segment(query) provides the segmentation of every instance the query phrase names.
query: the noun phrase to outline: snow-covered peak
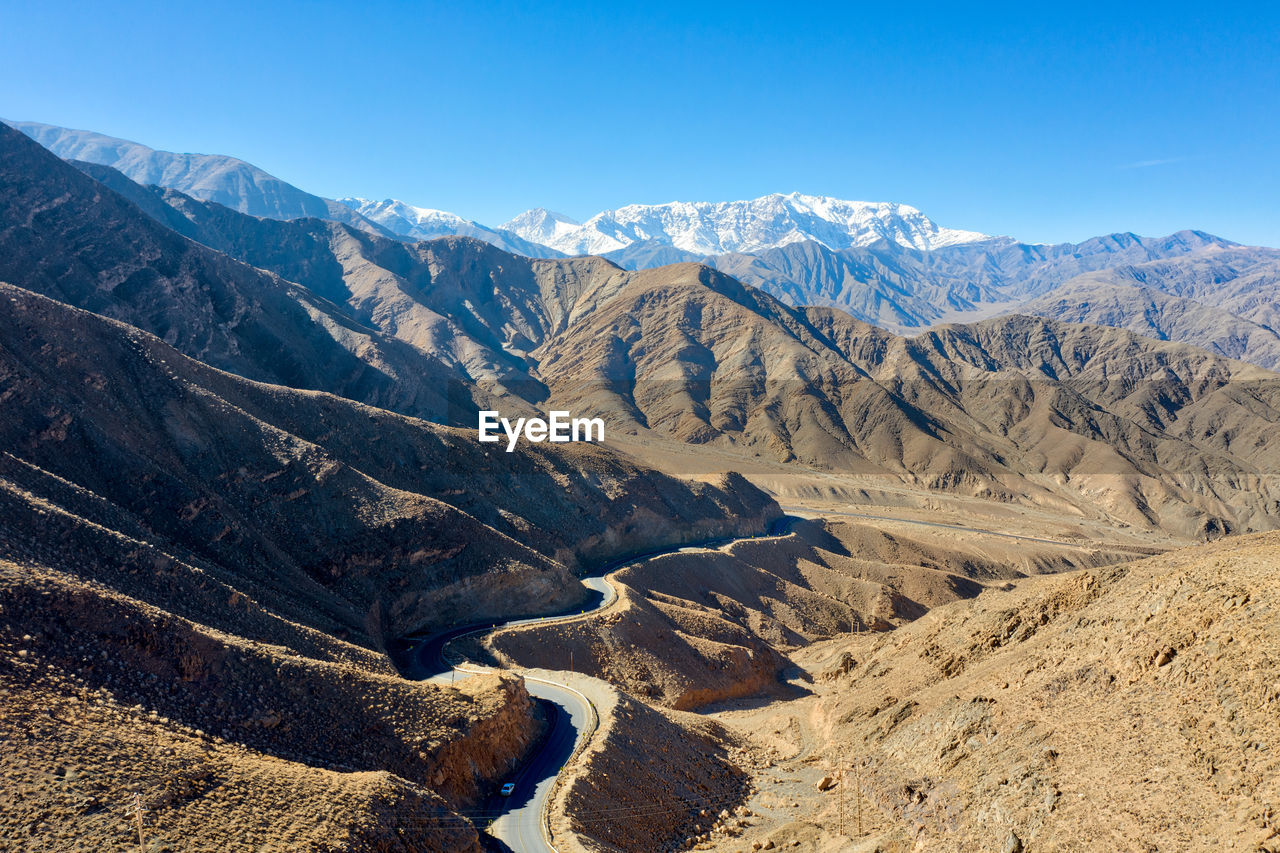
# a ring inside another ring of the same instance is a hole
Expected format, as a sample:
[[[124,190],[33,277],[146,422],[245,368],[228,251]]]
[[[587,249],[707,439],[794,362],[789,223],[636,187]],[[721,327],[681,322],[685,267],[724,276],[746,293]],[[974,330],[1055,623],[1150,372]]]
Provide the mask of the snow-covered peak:
[[[427,240],[454,235],[482,240],[507,251],[531,257],[559,257],[560,253],[537,241],[527,241],[508,231],[490,228],[447,211],[414,206],[395,199],[379,201],[348,196],[338,201],[395,234],[414,240]]]
[[[352,197],[338,199],[343,204],[391,231],[415,239],[426,239],[452,233],[459,225],[473,224],[454,213],[429,208],[417,207],[395,199],[386,199],[381,201]]]
[[[727,202],[675,202],[658,205],[631,205],[600,213],[581,225],[543,210],[529,211],[503,227],[525,239],[571,254],[604,254],[637,242],[652,241],[702,255],[760,251],[810,239],[834,250],[867,245],[883,239],[921,250],[989,239],[985,234],[940,227],[914,207],[894,203],[851,201],[797,193],[769,195],[751,200]]]
[[[525,212],[499,227],[503,230],[516,234],[527,240],[549,246],[556,241],[563,239],[576,232],[581,228],[581,223],[565,215],[542,208],[535,208]]]

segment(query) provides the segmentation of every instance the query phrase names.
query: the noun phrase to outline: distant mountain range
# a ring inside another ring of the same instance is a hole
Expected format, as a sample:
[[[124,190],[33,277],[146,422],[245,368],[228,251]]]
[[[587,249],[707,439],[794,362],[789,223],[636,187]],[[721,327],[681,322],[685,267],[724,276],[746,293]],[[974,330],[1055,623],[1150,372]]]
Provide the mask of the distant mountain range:
[[[382,230],[338,202],[310,194],[242,160],[224,155],[182,154],[156,150],[141,144],[89,131],[69,129],[35,122],[5,121],[11,126],[22,131],[61,158],[111,166],[138,183],[175,188],[199,199],[212,201],[253,216],[285,220],[306,217],[329,219],[376,231]]]
[[[564,257],[563,253],[535,241],[524,240],[520,235],[504,229],[493,229],[446,211],[417,207],[392,199],[380,201],[350,197],[339,199],[341,203],[396,235],[413,240],[424,240],[447,236],[465,236],[483,240],[505,250],[531,257]]]
[[[883,240],[922,250],[991,239],[985,234],[940,227],[914,207],[898,204],[839,200],[827,197],[794,193],[768,195],[754,200],[726,202],[675,202],[657,205],[632,205],[600,213],[579,226],[565,216],[541,209],[531,210],[502,226],[530,241],[543,243],[567,254],[603,254],[641,243],[652,243],[703,255],[761,251],[803,242],[814,242],[834,250],[867,245]]]
[[[474,427],[476,409],[590,411],[606,419],[610,429],[681,443],[734,447],[775,459],[879,474],[931,489],[1068,507],[1191,536],[1273,527],[1277,496],[1271,476],[1280,411],[1275,374],[1179,343],[1154,341],[1123,330],[1024,317],[1000,317],[902,338],[829,307],[796,308],[703,263],[627,272],[604,258],[534,259],[513,255],[477,239],[454,236],[412,244],[315,217],[283,222],[254,217],[169,189],[142,186],[103,166],[64,163],[12,131],[0,127],[0,222],[0,280],[147,330],[185,354],[246,377],[340,396],[421,418]],[[923,270],[965,279],[967,269],[985,270],[984,288],[1016,287],[989,274],[997,263],[1023,270],[1021,292],[1045,294],[1108,252],[1131,263],[1108,271],[1127,287],[1179,268],[1185,281],[1173,299],[1220,298],[1224,311],[1256,310],[1257,328],[1269,321],[1267,298],[1249,300],[1275,283],[1264,275],[1275,266],[1260,257],[1238,268],[1207,261],[1239,250],[1205,235],[1186,234],[1163,240],[1108,240],[1075,250],[1026,252],[991,241],[899,256],[877,245],[881,261],[914,257]],[[1229,273],[1243,282],[1235,296],[1208,281]],[[1161,253],[1177,257],[1151,265],[1131,262]]]
[[[690,261],[715,267],[792,305],[837,307],[866,322],[903,334],[942,323],[972,321],[1008,312],[1117,326],[1149,337],[1185,342],[1269,368],[1280,368],[1280,326],[1274,306],[1280,293],[1280,251],[1244,246],[1195,230],[1152,239],[1124,232],[1077,243],[1042,245],[939,226],[915,208],[900,204],[857,202],[793,193],[743,201],[630,205],[595,215],[584,223],[546,209],[529,210],[496,229],[447,212],[393,200],[327,199],[307,193],[239,159],[217,155],[175,154],[99,134],[30,122],[11,123],[62,158],[111,167],[138,184],[153,184],[255,216],[284,220],[311,217],[338,222],[382,236],[411,242],[455,235],[475,238],[521,256],[551,258],[596,253],[626,269],[637,270]],[[189,231],[164,204],[151,212],[182,233]],[[91,172],[111,185],[110,175]]]

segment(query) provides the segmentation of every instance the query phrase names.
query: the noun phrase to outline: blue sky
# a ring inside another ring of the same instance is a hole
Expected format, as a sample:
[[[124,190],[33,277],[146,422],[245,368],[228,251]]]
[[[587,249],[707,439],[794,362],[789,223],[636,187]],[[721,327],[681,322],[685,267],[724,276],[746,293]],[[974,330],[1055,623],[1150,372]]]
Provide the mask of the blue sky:
[[[1280,246],[1280,12],[1277,5],[1165,4],[1119,8],[1113,4],[783,4],[387,3],[34,3],[0,0],[0,116],[91,129],[165,149],[237,155],[309,191],[328,196],[393,197],[496,225],[530,206],[546,206],[579,218],[625,203],[733,199],[790,191],[914,204],[942,224],[1052,243],[1126,229],[1151,236],[1193,226],[1244,242]]]

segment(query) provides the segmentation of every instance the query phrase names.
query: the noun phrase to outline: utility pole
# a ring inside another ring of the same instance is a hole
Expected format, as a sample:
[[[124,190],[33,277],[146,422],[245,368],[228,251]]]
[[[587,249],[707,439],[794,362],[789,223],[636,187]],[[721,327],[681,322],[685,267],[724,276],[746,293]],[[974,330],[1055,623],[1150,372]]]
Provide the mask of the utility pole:
[[[844,769],[838,770],[838,780],[837,784],[839,799],[839,834],[843,837],[845,833],[844,828]]]
[[[143,808],[140,793],[135,792],[134,797],[134,811],[139,841],[139,847],[140,853],[146,853],[146,845],[143,827]]]
[[[855,778],[856,788],[858,836],[863,838],[862,805],[862,779],[861,766],[855,768]]]
[[[574,671],[573,660],[573,652],[571,648],[569,656],[569,670],[571,673]]]

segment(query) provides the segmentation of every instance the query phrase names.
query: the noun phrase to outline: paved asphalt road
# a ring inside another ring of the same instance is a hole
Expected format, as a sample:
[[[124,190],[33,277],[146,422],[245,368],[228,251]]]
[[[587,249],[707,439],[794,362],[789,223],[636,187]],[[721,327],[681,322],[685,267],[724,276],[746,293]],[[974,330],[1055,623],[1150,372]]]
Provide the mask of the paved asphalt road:
[[[491,796],[482,806],[482,815],[498,815],[488,827],[489,834],[510,850],[520,853],[556,853],[544,833],[543,813],[556,776],[573,753],[579,738],[596,725],[595,712],[586,698],[568,686],[526,676],[526,685],[531,695],[542,701],[550,717],[551,729],[543,746],[523,767],[508,779],[517,785],[510,797]],[[724,538],[696,544],[662,549],[621,559],[601,568],[600,575],[582,579],[590,594],[588,600],[571,612],[553,615],[512,620],[497,624],[479,623],[457,627],[438,634],[406,638],[390,651],[398,667],[409,677],[447,683],[469,675],[469,665],[457,670],[444,659],[447,643],[461,636],[507,626],[524,625],[570,617],[612,605],[618,593],[604,576],[625,566],[666,554],[694,548],[717,548],[736,540]],[[1054,544],[1076,544],[913,519],[896,519],[850,512],[818,511],[803,507],[782,507],[786,510],[817,514],[903,522]],[[772,524],[766,536],[784,535],[798,518],[786,515]]]
[[[524,853],[542,853],[555,850],[545,839],[543,813],[557,775],[573,754],[580,732],[591,730],[595,724],[595,713],[581,694],[560,685],[526,677],[526,686],[532,695],[542,700],[553,715],[551,730],[542,748],[511,780],[516,782],[516,789],[510,797],[489,801],[492,811],[506,810],[488,829],[489,833],[512,850]]]
[[[547,707],[552,727],[542,748],[508,780],[517,784],[510,797],[493,796],[483,805],[482,815],[499,815],[488,828],[488,833],[508,848],[519,853],[556,853],[544,833],[543,813],[556,776],[573,753],[580,735],[596,726],[596,713],[585,696],[565,685],[525,676],[528,691]],[[617,598],[616,590],[604,576],[625,566],[688,548],[717,548],[736,540],[724,538],[692,545],[678,546],[623,558],[601,568],[601,574],[581,580],[590,592],[588,600],[571,612],[554,615],[461,626],[434,635],[405,638],[388,651],[399,668],[408,677],[447,683],[468,676],[470,667],[456,668],[446,661],[445,650],[449,642],[464,635],[510,626],[531,624],[574,616],[611,605]],[[766,536],[784,535],[793,519],[785,516],[772,524]]]

